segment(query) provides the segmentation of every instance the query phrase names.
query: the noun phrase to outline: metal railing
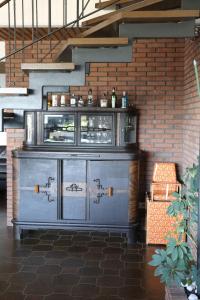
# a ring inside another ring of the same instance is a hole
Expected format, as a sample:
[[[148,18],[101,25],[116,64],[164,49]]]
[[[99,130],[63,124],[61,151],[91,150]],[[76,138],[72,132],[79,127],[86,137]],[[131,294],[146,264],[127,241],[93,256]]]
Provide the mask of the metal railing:
[[[38,21],[38,0],[31,0],[31,18],[32,26],[31,24],[32,36],[32,42],[25,45],[25,15],[24,0],[4,0],[4,6],[7,5],[8,17],[8,23],[7,27],[8,31],[8,45],[9,53],[4,56],[0,58],[0,61],[4,60],[14,55],[19,52],[23,52],[23,50],[45,39],[49,39],[51,41],[52,36],[66,28],[73,27],[79,27],[81,21],[85,18],[92,16],[105,8],[95,9],[91,12],[87,13],[87,9],[89,4],[90,4],[91,0],[76,0],[76,17],[73,21],[68,21],[68,11],[72,0],[63,0],[62,10],[63,22],[63,26],[58,27],[60,28],[53,29],[52,22],[52,0],[48,0],[48,30],[47,34],[38,37],[39,22]],[[16,6],[16,1],[21,1],[21,17],[22,43],[22,47],[16,48],[17,37]],[[12,8],[12,14],[10,13]],[[106,6],[109,7],[110,5]]]

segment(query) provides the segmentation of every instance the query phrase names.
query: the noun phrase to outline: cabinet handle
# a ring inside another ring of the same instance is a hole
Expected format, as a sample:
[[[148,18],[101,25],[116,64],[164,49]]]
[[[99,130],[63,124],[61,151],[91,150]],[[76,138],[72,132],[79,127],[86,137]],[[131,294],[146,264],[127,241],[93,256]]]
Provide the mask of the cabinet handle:
[[[106,191],[106,195],[109,197],[112,197],[113,195],[113,187],[108,187]]]
[[[39,193],[40,192],[39,189],[39,185],[35,185],[34,187],[34,191],[35,193]]]
[[[44,185],[34,185],[34,192],[37,193],[44,193],[47,197],[48,202],[52,202],[56,200],[52,198],[51,197],[51,186],[52,182],[56,181],[54,180],[56,179],[52,177],[48,177],[47,183]]]

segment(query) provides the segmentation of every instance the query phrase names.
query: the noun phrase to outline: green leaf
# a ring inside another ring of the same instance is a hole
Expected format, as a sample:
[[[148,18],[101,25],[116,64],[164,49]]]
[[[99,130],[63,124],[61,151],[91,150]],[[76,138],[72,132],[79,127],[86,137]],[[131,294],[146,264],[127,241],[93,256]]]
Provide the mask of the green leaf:
[[[175,247],[173,252],[172,255],[172,260],[175,262],[177,260],[178,256],[178,251],[176,247]]]

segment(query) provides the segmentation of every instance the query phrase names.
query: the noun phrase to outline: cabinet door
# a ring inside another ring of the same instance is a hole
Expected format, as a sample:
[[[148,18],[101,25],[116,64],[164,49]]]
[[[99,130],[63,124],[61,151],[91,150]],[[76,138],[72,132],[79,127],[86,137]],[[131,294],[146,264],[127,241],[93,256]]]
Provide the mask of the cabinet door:
[[[92,223],[99,224],[107,224],[126,225],[128,222],[128,205],[129,183],[129,161],[89,161],[89,173],[88,177],[89,185],[90,212],[90,219]]]
[[[63,163],[63,188],[62,192],[63,198],[62,196],[63,219],[76,220],[76,221],[81,220],[85,220],[87,216],[86,188],[86,161],[82,160],[64,160]]]
[[[18,216],[21,221],[51,221],[57,221],[57,160],[39,159],[20,159],[20,201],[18,211]]]

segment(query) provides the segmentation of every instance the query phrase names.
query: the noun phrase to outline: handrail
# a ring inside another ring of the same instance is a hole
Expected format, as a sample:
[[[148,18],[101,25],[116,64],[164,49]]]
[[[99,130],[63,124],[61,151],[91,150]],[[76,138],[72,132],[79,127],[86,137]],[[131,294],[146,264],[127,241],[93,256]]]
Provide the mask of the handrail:
[[[10,0],[4,0],[4,1],[0,3],[0,8],[7,4],[8,4],[8,2],[12,1]]]
[[[37,43],[43,40],[43,39],[51,37],[51,36],[60,31],[70,26],[71,25],[73,25],[79,21],[83,20],[83,19],[93,15],[98,12],[103,10],[108,7],[112,5],[109,4],[103,8],[97,9],[96,10],[89,13],[85,15],[82,15],[82,13],[80,13],[79,18],[78,20],[76,19],[54,30],[41,37],[36,39],[27,45],[24,45],[24,46],[20,48],[10,52],[9,54],[4,56],[5,57],[0,58],[0,62],[5,59],[12,56]],[[12,0],[6,0],[8,3]]]

